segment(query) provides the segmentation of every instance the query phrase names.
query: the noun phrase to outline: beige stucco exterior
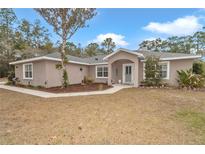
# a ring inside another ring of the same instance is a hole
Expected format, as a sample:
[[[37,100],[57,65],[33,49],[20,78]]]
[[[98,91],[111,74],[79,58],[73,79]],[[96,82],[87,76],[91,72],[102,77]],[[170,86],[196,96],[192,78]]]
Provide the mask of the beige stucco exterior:
[[[24,79],[23,76],[23,64],[19,64],[15,65],[15,78],[16,76],[19,80],[21,84],[25,84],[26,85],[30,84],[36,86],[41,85],[45,85],[46,77],[47,73],[46,72],[46,61],[36,61],[34,62],[28,62],[33,64],[33,79]]]
[[[194,59],[189,59],[185,60],[174,60],[170,61],[170,76],[169,80],[165,81],[170,85],[175,86],[177,86],[177,70],[186,70],[191,69],[194,61]]]
[[[56,69],[56,65],[58,62],[46,60],[42,61],[40,61],[28,62],[33,64],[33,79],[23,79],[23,64],[19,64],[15,66],[15,76],[19,79],[21,84],[26,84],[26,85],[30,83],[32,85],[37,86],[41,85],[42,86],[49,87],[53,87],[60,86],[62,82],[62,76],[61,71]],[[73,84],[77,84],[81,83],[84,78],[84,76],[88,76],[88,66],[84,65],[68,63],[66,67],[69,77],[69,83]]]
[[[99,83],[107,83],[107,78],[96,78],[96,65],[92,65],[88,67],[88,77],[92,79],[94,82]],[[100,66],[108,66],[106,65],[97,65]]]
[[[143,72],[144,74],[143,69],[144,69],[143,66],[143,62],[139,62],[139,82],[140,84],[143,80]]]
[[[84,77],[84,76],[88,76],[88,67],[84,65],[76,64],[75,64],[70,63],[66,65],[66,69],[68,74],[69,79],[69,83],[72,84],[76,84],[81,83]],[[46,62],[46,75],[47,87],[53,87],[60,86],[62,82],[62,72],[60,70],[56,69],[56,64],[59,62],[47,61]]]
[[[123,64],[132,64],[133,68],[133,86],[138,87],[143,80],[143,60],[140,60],[138,55],[125,52],[119,52],[114,54],[105,60],[107,64],[99,65],[88,65],[72,63],[67,64],[66,68],[68,73],[69,79],[69,84],[77,84],[81,83],[85,76],[91,79],[95,82],[100,83],[107,83],[110,85],[114,83],[119,83],[119,79],[123,84]],[[52,60],[40,60],[36,61],[26,62],[33,64],[33,79],[24,79],[23,76],[23,63],[17,64],[15,66],[15,76],[19,79],[21,84],[30,84],[35,86],[39,86],[39,85],[47,87],[53,87],[60,86],[62,81],[62,76],[61,71],[56,69],[56,64],[60,62]],[[192,66],[194,59],[181,59],[177,60],[172,60],[166,61],[169,63],[169,67],[168,71],[169,71],[168,79],[164,80],[166,82],[170,85],[175,86],[177,85],[177,70],[186,70],[192,68]],[[96,78],[96,66],[108,66],[108,78]]]

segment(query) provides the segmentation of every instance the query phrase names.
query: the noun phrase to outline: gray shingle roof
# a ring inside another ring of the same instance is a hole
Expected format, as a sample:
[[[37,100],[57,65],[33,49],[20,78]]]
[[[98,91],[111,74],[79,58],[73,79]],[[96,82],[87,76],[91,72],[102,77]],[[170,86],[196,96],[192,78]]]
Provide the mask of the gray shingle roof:
[[[194,54],[190,54],[180,53],[176,53],[162,52],[147,51],[141,50],[135,50],[135,52],[138,52],[143,54],[145,58],[149,56],[153,56],[161,58],[170,58],[183,57],[192,56],[196,56]]]
[[[196,56],[193,54],[175,53],[161,52],[157,52],[141,50],[128,50],[131,52],[137,52],[143,54],[145,58],[149,56],[153,56],[161,58],[176,58],[181,57]],[[69,55],[67,56],[69,61],[73,61],[78,62],[92,64],[101,63],[106,62],[102,59],[107,55],[99,55],[87,58],[85,58],[77,57]],[[55,52],[50,54],[45,55],[46,57],[59,58],[60,58],[60,54],[59,52]]]
[[[86,60],[88,64],[89,62],[90,64],[95,63],[101,63],[106,62],[102,59],[107,55],[99,55],[91,57],[88,58],[84,58],[85,62]]]
[[[106,61],[103,61],[103,58],[107,55],[99,55],[87,58],[83,58],[69,55],[67,57],[69,61],[72,61],[79,62],[92,64],[95,63],[102,63]],[[50,54],[44,55],[47,57],[56,58],[60,58],[60,54],[59,52],[55,52]]]

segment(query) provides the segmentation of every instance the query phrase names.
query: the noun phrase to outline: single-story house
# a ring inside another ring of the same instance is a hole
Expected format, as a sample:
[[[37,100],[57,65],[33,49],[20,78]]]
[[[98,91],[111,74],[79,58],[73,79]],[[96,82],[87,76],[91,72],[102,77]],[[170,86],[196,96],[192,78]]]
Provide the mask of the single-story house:
[[[66,66],[69,78],[69,84],[77,84],[81,83],[85,76],[92,79],[94,82],[101,83],[108,83],[109,85],[116,84],[130,84],[138,87],[143,80],[145,76],[144,71],[144,64],[146,57],[151,56],[159,57],[161,69],[160,73],[162,78],[166,82],[170,85],[177,85],[177,70],[186,70],[192,68],[193,61],[201,57],[200,55],[177,53],[158,52],[135,50],[130,50],[121,48],[108,55],[100,55],[92,57],[86,58],[75,57],[68,55],[68,63]],[[36,86],[53,87],[60,86],[62,82],[62,71],[56,69],[56,64],[61,63],[60,53],[56,52],[43,56],[12,62],[10,64],[15,66],[15,77],[18,78],[21,84],[28,84]]]

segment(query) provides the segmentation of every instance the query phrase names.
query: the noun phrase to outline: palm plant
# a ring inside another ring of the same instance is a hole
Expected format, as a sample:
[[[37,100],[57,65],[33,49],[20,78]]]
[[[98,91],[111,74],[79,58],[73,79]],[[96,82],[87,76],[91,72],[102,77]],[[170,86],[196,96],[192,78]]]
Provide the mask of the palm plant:
[[[196,74],[195,75],[192,71],[192,69],[188,69],[190,70],[183,71],[185,70],[177,71],[178,75],[178,80],[177,80],[178,82],[180,87],[183,88],[185,87],[189,89],[197,88],[201,88],[204,87],[205,79],[202,75]]]

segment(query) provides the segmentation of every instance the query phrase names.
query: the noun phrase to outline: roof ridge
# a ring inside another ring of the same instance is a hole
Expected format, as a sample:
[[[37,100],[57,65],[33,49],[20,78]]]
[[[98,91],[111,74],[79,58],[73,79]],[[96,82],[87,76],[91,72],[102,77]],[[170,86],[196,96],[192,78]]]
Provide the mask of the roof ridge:
[[[76,56],[68,54],[65,55],[67,56],[71,56],[76,58],[85,59],[96,57],[101,56],[106,56],[108,54],[101,54],[89,57],[84,57]],[[45,55],[44,56],[46,56],[46,57],[53,54],[59,54],[61,53],[57,51],[55,52],[49,53]],[[43,56],[42,56],[42,57],[43,57]]]
[[[192,53],[182,53],[178,52],[176,53],[163,51],[158,51],[144,50],[134,50],[137,52],[144,52],[155,53],[159,53],[170,54],[174,54],[177,55],[175,54],[181,55],[179,54],[188,55],[196,55]]]

